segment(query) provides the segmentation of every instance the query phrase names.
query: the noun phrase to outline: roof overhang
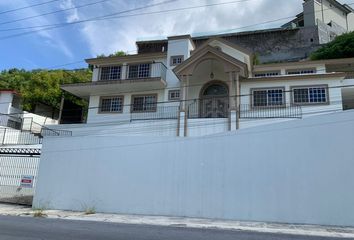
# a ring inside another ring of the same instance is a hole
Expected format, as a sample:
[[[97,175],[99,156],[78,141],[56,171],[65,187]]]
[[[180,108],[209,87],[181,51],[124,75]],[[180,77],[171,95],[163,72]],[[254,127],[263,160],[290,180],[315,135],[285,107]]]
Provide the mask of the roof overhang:
[[[354,58],[341,58],[340,59],[336,59],[316,60],[309,60],[294,62],[271,63],[267,64],[255,65],[253,67],[254,70],[263,70],[268,68],[279,67],[288,67],[301,66],[306,65],[310,67],[317,65],[326,65],[345,64],[353,64],[354,62]]]
[[[283,75],[268,77],[255,77],[244,79],[240,79],[244,82],[266,81],[281,80],[299,80],[318,79],[330,79],[337,78],[341,80],[345,78],[346,77],[346,73],[340,72],[336,73],[332,73],[316,74],[312,74],[292,75]]]
[[[101,66],[106,65],[118,64],[140,62],[151,62],[157,60],[157,59],[166,58],[167,54],[166,52],[162,53],[158,52],[160,53],[152,53],[140,54],[121,56],[107,57],[103,57],[88,59],[85,60],[88,64]]]
[[[167,83],[163,79],[159,78],[150,78],[146,79],[123,80],[107,81],[98,81],[87,83],[67,84],[61,86],[61,89],[74,95],[81,98],[87,99],[91,96],[98,95],[116,95],[128,93],[133,92],[141,92],[159,89],[166,87]]]

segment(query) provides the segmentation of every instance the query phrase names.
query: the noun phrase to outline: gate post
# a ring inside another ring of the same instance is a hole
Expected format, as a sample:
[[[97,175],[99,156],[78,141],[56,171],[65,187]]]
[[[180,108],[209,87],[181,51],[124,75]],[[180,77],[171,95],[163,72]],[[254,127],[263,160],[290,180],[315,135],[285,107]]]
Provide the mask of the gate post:
[[[229,129],[231,131],[235,131],[239,128],[237,126],[238,124],[238,111],[237,113],[236,109],[231,109],[230,114],[230,119],[229,117],[230,122]]]
[[[179,112],[178,120],[177,135],[179,137],[186,137],[187,135],[187,116],[186,112],[182,110],[182,111]]]

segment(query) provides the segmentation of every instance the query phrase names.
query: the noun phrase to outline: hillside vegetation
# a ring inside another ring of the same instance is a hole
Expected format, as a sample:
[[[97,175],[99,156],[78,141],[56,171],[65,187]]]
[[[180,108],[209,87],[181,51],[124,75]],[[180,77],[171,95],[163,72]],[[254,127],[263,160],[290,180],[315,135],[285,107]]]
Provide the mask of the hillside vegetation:
[[[349,58],[354,57],[354,32],[350,32],[337,37],[331,42],[325,45],[316,51],[311,55],[311,60],[335,59],[342,58]]]
[[[0,72],[0,89],[10,89],[15,90],[21,94],[22,99],[23,109],[27,111],[33,111],[37,103],[44,103],[54,108],[59,108],[61,100],[62,92],[59,85],[65,84],[86,82],[91,80],[92,73],[90,69],[72,70],[35,70],[29,71],[18,69],[11,69]],[[65,94],[65,98],[73,102],[82,106],[87,104],[82,100],[77,99],[69,94]]]

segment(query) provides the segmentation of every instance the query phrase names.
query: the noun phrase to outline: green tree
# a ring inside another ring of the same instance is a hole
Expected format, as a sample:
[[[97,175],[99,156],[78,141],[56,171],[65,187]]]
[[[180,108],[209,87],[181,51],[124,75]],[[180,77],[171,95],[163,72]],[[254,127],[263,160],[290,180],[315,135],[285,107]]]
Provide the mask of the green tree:
[[[311,60],[333,59],[342,58],[347,58],[354,57],[354,32],[350,32],[336,37],[333,41],[325,45],[316,51],[311,55]]]
[[[23,109],[27,111],[33,111],[37,103],[44,103],[54,108],[59,108],[61,100],[62,94],[60,87],[60,85],[64,84],[86,82],[91,81],[92,73],[89,69],[71,70],[36,70],[28,71],[21,69],[11,69],[0,72],[0,89],[12,89],[18,91],[21,95],[22,99]],[[88,104],[84,101],[76,98],[70,94],[66,94],[65,98],[73,102],[82,106],[86,106]]]
[[[97,55],[97,58],[111,57],[120,56],[126,56],[127,54],[126,52],[122,51],[118,51],[112,54],[110,54],[107,56],[104,54]]]

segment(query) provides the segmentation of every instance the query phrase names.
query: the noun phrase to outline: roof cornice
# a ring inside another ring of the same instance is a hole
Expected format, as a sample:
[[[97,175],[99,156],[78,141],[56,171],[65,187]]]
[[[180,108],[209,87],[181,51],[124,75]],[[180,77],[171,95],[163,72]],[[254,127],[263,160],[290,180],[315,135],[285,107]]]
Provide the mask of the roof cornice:
[[[87,59],[85,60],[88,64],[95,65],[117,64],[121,64],[127,62],[137,62],[148,61],[152,61],[159,58],[165,58],[167,55],[166,51],[162,53],[158,52],[160,53],[152,53],[140,54],[121,56],[107,57],[97,58]]]
[[[254,65],[254,70],[260,70],[269,67],[284,67],[291,66],[304,65],[309,64],[307,65],[331,64],[347,64],[354,63],[354,58],[343,58],[339,59],[335,59],[319,60],[312,60],[314,61],[309,60],[296,62],[292,62],[276,63],[264,64],[258,65]]]
[[[283,75],[268,77],[254,77],[242,79],[244,81],[253,81],[251,82],[258,81],[264,81],[283,80],[298,80],[317,79],[327,79],[336,77],[345,78],[347,74],[343,72],[337,72],[335,73],[330,73],[316,74],[296,75]]]

